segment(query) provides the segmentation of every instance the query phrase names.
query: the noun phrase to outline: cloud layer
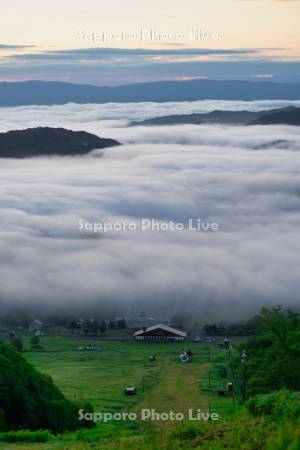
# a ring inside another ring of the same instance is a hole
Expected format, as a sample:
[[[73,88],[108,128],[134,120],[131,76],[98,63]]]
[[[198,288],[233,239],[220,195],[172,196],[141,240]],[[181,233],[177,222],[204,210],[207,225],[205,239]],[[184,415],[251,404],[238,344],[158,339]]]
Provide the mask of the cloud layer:
[[[128,120],[163,114],[168,105],[144,104],[140,105],[68,105],[57,107],[38,107],[3,109],[0,124],[1,131],[45,124],[92,131],[100,135],[120,139],[124,146],[78,158],[39,158],[20,161],[2,159],[0,172],[0,297],[4,305],[35,305],[35,314],[45,310],[55,312],[67,309],[89,311],[96,307],[104,311],[133,310],[171,315],[177,311],[185,311],[198,318],[231,319],[243,317],[256,312],[259,306],[274,304],[298,305],[300,237],[300,138],[296,128],[290,127],[242,127],[196,126],[129,128],[125,126]],[[165,221],[185,222],[190,218],[217,222],[221,229],[217,232],[115,232],[97,235],[77,230],[79,219],[95,222],[139,221],[141,217]],[[222,102],[222,108],[241,108],[263,109],[269,107],[283,106],[287,102],[254,102],[247,105],[243,102]],[[216,108],[216,102],[197,102],[172,106],[178,112],[207,111]],[[278,149],[271,143],[278,140],[285,141],[285,149]],[[270,148],[263,150],[253,150],[267,142]]]

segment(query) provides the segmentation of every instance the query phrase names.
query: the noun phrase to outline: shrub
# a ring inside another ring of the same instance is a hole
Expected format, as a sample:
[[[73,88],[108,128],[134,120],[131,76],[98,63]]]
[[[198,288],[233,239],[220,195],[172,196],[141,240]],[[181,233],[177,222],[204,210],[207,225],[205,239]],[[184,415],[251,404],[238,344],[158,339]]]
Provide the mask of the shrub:
[[[33,336],[30,340],[31,347],[34,349],[36,349],[40,347],[40,338],[37,336]]]
[[[122,436],[122,437],[135,435],[140,432],[140,426],[136,422],[128,420],[112,422],[104,423],[98,423],[96,428],[92,429],[81,429],[77,431],[76,436],[77,441],[81,441],[89,443],[99,442],[105,439],[115,438],[117,436]]]
[[[187,440],[194,439],[200,432],[199,428],[197,425],[190,423],[182,423],[182,424],[178,426],[171,431],[171,436],[176,439],[176,438],[180,440]]]
[[[244,343],[241,349],[244,348],[248,351],[247,372],[248,383],[247,390],[249,396],[265,393],[266,394],[279,389],[288,389],[296,391],[300,391],[300,379],[299,375],[300,355],[300,315],[292,311],[285,311],[280,307],[275,307],[270,309],[263,308],[261,315],[261,319],[264,326],[262,334],[258,336],[250,338]]]
[[[277,435],[275,439],[273,438],[269,439],[268,441],[268,445],[267,450],[299,450],[300,446],[300,430],[293,430],[285,428]]]
[[[260,394],[255,396],[251,398],[246,402],[246,406],[250,413],[255,416],[272,415],[275,420],[284,418],[291,419],[297,419],[300,415],[300,401],[299,394],[295,392],[287,390],[281,390],[266,394]]]
[[[13,431],[5,433],[0,433],[0,442],[15,443],[23,443],[27,442],[34,443],[50,442],[55,438],[49,431],[45,430],[41,430],[32,432],[27,430],[20,430],[18,431]]]

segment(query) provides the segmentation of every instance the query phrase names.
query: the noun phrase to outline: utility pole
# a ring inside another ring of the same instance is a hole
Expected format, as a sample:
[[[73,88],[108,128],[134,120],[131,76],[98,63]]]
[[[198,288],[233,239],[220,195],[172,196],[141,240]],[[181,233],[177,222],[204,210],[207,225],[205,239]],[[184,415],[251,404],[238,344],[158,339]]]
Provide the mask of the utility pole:
[[[242,355],[242,360],[241,360],[243,365],[242,384],[242,401],[243,403],[246,401],[247,395],[246,389],[247,385],[247,356],[248,358],[247,351],[245,350],[243,350]]]
[[[141,374],[142,388],[142,392],[146,391],[145,390],[145,375],[143,370],[142,368]]]

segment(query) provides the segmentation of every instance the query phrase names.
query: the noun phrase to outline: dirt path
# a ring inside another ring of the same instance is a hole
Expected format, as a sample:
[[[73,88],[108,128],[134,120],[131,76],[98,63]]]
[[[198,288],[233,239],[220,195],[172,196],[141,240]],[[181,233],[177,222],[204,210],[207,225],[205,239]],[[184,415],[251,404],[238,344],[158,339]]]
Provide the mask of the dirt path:
[[[150,390],[148,395],[133,408],[138,415],[142,409],[154,409],[159,413],[172,411],[177,412],[182,412],[186,416],[189,409],[195,410],[199,408],[205,411],[208,409],[208,399],[204,393],[202,393],[199,387],[199,381],[202,376],[206,374],[210,366],[210,363],[192,363],[188,364],[179,364],[175,366],[171,364],[162,369],[161,374],[161,378],[157,385]]]

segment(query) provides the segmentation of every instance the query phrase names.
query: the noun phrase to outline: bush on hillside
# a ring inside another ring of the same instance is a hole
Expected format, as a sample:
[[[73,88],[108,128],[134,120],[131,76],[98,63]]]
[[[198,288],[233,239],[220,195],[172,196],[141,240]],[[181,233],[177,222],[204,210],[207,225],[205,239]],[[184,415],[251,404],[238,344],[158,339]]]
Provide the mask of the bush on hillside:
[[[78,411],[79,407],[73,402],[69,401],[55,385],[50,377],[39,372],[30,365],[21,354],[16,351],[13,346],[4,343],[0,343],[0,431],[25,429],[32,430],[47,429],[55,433],[75,430],[83,426],[78,419]],[[86,410],[91,410],[90,404]]]
[[[45,430],[34,431],[22,430],[17,431],[13,431],[5,433],[0,433],[0,442],[13,443],[37,443],[48,442],[53,441],[54,437],[49,431]]]
[[[255,416],[262,416],[267,415],[272,416],[272,419],[279,420],[284,418],[289,419],[296,419],[300,417],[300,395],[296,392],[285,390],[281,390],[266,394],[260,394],[252,397],[246,402],[246,406],[250,413]]]

